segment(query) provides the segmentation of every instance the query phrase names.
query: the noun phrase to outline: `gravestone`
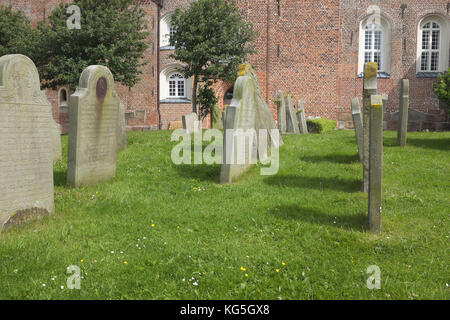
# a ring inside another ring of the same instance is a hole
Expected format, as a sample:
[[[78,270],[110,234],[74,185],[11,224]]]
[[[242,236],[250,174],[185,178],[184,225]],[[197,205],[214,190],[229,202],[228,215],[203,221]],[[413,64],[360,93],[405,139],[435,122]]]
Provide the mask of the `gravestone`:
[[[286,100],[286,131],[289,133],[299,134],[299,128],[294,106],[293,105],[292,100],[290,95],[287,95]]]
[[[114,89],[114,82],[113,75],[107,67],[95,65],[86,68],[81,75],[78,88],[70,100],[70,115],[67,182],[70,187],[79,187],[83,185],[91,185],[108,180],[116,176],[116,155],[118,147],[118,118],[120,106],[120,101]]]
[[[193,133],[199,131],[201,127],[201,122],[198,121],[198,117],[196,113],[189,113],[191,114],[184,115],[182,116],[182,120],[183,128],[188,134]]]
[[[371,232],[377,233],[381,232],[382,179],[383,137],[383,100],[381,95],[372,95],[371,98],[370,121],[369,154],[369,170],[368,209],[369,227]]]
[[[40,91],[40,82],[38,72],[33,62],[26,56],[15,54],[0,57],[0,230],[5,229],[54,212],[53,159],[54,130],[51,105],[47,99],[44,91]]]
[[[358,98],[353,98],[351,101],[351,106],[353,122],[354,126],[357,145],[359,157],[360,161],[363,162],[363,128],[362,119],[359,100]]]
[[[220,109],[217,105],[215,105],[211,114],[211,128],[218,129],[223,129],[223,127],[222,122],[223,124],[222,115]]]
[[[120,102],[119,109],[118,119],[117,134],[118,135],[117,142],[117,151],[123,150],[126,149],[127,145],[126,134],[126,127],[125,112],[125,108],[122,102]]]
[[[302,100],[298,100],[297,106],[298,104],[297,118],[299,125],[299,132],[303,134],[307,134],[308,132],[306,118],[305,109],[304,111],[303,103],[300,101]]]
[[[399,119],[397,137],[397,144],[402,147],[406,146],[407,136],[408,120],[409,98],[409,79],[402,79],[401,84],[400,100]]]
[[[270,130],[276,130],[276,124],[268,107],[262,97],[256,76],[251,66],[246,64],[239,67],[239,76],[236,81],[234,87],[234,94],[231,103],[226,110],[225,117],[223,151],[220,175],[220,183],[230,183],[249,169],[258,159],[263,160],[266,154],[258,150],[257,143],[254,136],[243,137],[238,131],[249,133],[254,132],[257,136],[260,129],[264,129],[268,131],[268,146],[271,148],[278,148],[282,143],[281,137],[272,137]],[[244,143],[244,148],[238,150],[245,152],[237,152],[240,138]],[[243,159],[242,163],[238,163],[239,159]]]
[[[60,126],[54,119],[52,122],[52,129],[53,145],[52,143],[53,149],[53,161],[58,161],[62,160],[62,154],[61,135],[61,131]]]
[[[278,91],[278,95],[277,112],[278,130],[279,128],[280,133],[286,133],[287,126],[286,121],[286,108],[284,95],[282,91]]]
[[[363,94],[363,161],[363,192],[368,192],[369,166],[369,124],[370,120],[371,100],[371,95],[377,95],[377,63],[370,62],[364,64]]]

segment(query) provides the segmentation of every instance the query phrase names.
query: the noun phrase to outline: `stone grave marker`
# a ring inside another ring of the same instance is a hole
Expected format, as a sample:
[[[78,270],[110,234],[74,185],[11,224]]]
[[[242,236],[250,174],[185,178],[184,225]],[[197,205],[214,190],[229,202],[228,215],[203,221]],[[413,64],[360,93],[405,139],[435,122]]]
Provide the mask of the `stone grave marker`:
[[[299,101],[298,99],[297,106],[298,104],[298,109],[297,114],[296,114],[299,125],[299,132],[302,134],[307,134],[308,132],[306,118],[305,110],[304,109],[303,104],[300,99]]]
[[[182,116],[182,120],[183,128],[188,134],[193,133],[199,131],[201,127],[201,122],[199,122],[198,117],[196,113],[189,113],[191,114],[184,115]]]
[[[286,131],[289,133],[299,134],[299,128],[297,119],[294,106],[293,105],[292,100],[290,95],[287,95],[286,100]]]
[[[75,93],[70,98],[70,116],[67,181],[70,187],[79,187],[83,185],[91,185],[106,181],[114,177],[116,172],[116,155],[118,147],[118,118],[120,106],[120,101],[114,89],[114,82],[113,75],[107,67],[96,65],[86,68],[81,75],[79,85]]]
[[[407,136],[408,119],[409,99],[409,79],[402,79],[401,84],[400,99],[399,120],[398,125],[397,140],[397,144],[402,147],[406,146]]]
[[[369,168],[368,213],[370,231],[376,233],[380,233],[381,231],[382,180],[383,137],[383,100],[381,95],[372,95],[371,98],[370,123],[369,152]]]
[[[123,150],[126,149],[127,145],[126,134],[126,127],[125,112],[125,108],[122,102],[120,102],[119,109],[118,119],[117,134],[118,135],[117,142],[117,151]]]
[[[363,162],[363,128],[362,119],[359,100],[358,98],[353,98],[351,101],[351,105],[352,115],[355,132],[358,151],[360,161]]]
[[[286,108],[284,94],[282,91],[278,91],[278,97],[277,114],[278,128],[280,132],[280,134],[282,133],[286,133],[287,126],[286,121]]]
[[[54,128],[52,114],[52,108],[44,92],[40,90],[40,82],[38,72],[33,62],[24,55],[15,54],[0,57],[0,215],[0,230],[12,227],[54,212],[53,160]]]
[[[53,120],[52,124],[53,150],[53,161],[58,161],[62,160],[62,153],[61,136],[61,132],[60,125],[54,120]]]

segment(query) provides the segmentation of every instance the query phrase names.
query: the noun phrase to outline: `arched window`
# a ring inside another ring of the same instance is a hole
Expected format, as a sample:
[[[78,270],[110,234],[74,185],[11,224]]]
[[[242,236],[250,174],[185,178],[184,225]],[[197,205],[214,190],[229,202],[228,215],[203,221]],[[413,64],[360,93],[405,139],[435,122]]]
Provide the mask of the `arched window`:
[[[175,29],[171,24],[170,22],[171,18],[171,13],[167,14],[166,14],[161,18],[160,23],[160,47],[164,49],[172,49],[170,46],[170,37],[175,33]]]
[[[362,20],[360,25],[359,40],[358,74],[362,76],[364,67],[364,63],[371,62],[377,62],[378,76],[381,77],[389,77],[391,60],[390,56],[391,48],[391,29],[389,21],[383,16],[380,17],[374,21],[373,17],[369,16]]]
[[[426,75],[429,73],[435,74],[447,70],[449,63],[449,23],[447,18],[437,14],[431,14],[421,20],[418,26],[417,60],[417,71]]]
[[[431,21],[424,24],[421,28],[421,40],[420,67],[420,71],[427,72],[437,72],[439,69],[439,59],[441,44],[441,30],[440,26],[437,22]]]
[[[168,79],[169,79],[169,97],[172,98],[183,98],[186,96],[185,93],[185,78],[179,73],[175,73],[171,75],[170,75]]]
[[[62,106],[66,106],[68,105],[67,100],[68,102],[67,97],[67,90],[64,88],[63,87],[60,91],[59,98],[59,105]]]
[[[382,40],[383,34],[381,26],[374,23],[365,26],[364,45],[364,63],[371,62],[376,62],[378,67],[378,71],[382,71]]]

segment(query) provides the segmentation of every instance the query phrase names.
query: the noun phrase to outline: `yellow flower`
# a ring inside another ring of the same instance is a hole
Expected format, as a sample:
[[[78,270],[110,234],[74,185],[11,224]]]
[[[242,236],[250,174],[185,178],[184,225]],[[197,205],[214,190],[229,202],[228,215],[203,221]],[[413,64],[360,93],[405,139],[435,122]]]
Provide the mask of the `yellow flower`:
[[[279,273],[281,271],[278,269],[276,269],[276,272]]]
[[[245,272],[246,270],[246,268],[242,267],[240,267],[240,270]]]
[[[82,263],[85,261],[82,259],[79,261]]]
[[[245,277],[248,277],[248,274],[246,272]]]
[[[285,266],[287,264],[284,262],[282,262],[282,266]]]
[[[153,227],[155,227],[155,224],[150,225]]]
[[[129,263],[126,261],[124,261],[124,264],[127,265]]]

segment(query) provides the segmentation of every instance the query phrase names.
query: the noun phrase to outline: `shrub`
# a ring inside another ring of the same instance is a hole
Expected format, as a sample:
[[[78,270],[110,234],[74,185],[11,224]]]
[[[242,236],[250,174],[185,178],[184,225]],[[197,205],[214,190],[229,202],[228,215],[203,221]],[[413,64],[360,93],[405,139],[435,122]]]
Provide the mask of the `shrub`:
[[[438,82],[433,84],[433,89],[434,91],[437,95],[440,100],[446,102],[447,106],[450,106],[450,67],[443,75],[439,75],[438,78]],[[449,111],[450,113],[450,108]]]
[[[329,131],[333,131],[336,126],[336,121],[327,119],[307,119],[307,124],[308,132],[311,133],[324,133]]]

